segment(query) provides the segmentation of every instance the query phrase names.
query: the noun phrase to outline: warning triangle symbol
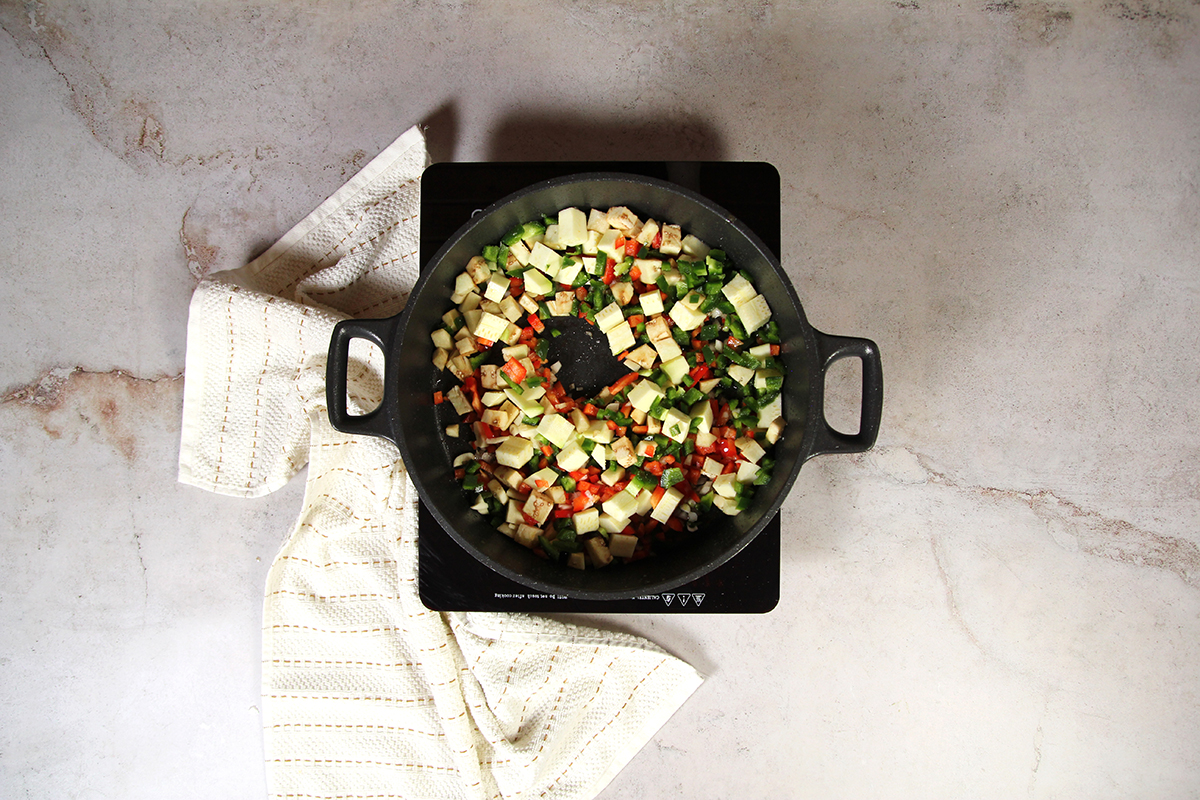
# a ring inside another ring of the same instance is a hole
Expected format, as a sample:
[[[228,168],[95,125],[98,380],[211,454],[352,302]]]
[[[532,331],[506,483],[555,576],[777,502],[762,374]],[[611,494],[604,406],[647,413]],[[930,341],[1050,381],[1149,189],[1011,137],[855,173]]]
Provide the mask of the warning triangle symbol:
[[[682,606],[683,605],[686,606],[688,602],[691,598],[691,595],[686,593],[680,593],[678,596]]]
[[[675,598],[675,595],[667,593],[662,595],[663,600],[667,606],[670,606]]]
[[[703,601],[705,597],[705,593],[693,593],[692,597],[696,605],[699,606]]]

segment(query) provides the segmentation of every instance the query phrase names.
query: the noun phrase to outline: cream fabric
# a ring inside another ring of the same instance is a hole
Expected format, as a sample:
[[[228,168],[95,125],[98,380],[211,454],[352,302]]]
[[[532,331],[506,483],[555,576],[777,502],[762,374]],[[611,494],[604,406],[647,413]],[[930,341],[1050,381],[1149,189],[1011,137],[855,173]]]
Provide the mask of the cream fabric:
[[[700,684],[701,678],[691,667],[642,639],[520,615],[435,613],[423,608],[416,591],[416,494],[393,445],[380,439],[343,435],[330,427],[325,408],[324,368],[331,327],[346,316],[381,317],[400,312],[418,273],[419,178],[427,159],[422,134],[410,129],[270,250],[243,269],[211,276],[197,287],[190,309],[179,480],[215,492],[246,497],[272,492],[308,464],[305,498],[300,517],[269,572],[263,619],[263,723],[269,793],[277,798],[593,798]],[[379,355],[363,343],[351,350],[351,409],[359,411],[376,403],[381,392]]]

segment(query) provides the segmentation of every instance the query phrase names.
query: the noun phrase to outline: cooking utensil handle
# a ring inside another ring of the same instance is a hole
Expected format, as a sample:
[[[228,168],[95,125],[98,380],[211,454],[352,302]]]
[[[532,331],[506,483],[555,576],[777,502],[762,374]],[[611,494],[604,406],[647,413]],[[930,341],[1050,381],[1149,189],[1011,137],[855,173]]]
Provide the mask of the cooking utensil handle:
[[[869,450],[875,443],[881,422],[883,399],[883,382],[880,355],[877,345],[871,340],[859,338],[836,336],[814,331],[817,337],[821,366],[817,390],[824,394],[826,376],[829,368],[833,363],[843,358],[856,357],[862,361],[862,392],[859,431],[853,435],[838,431],[830,426],[823,415],[817,426],[816,441],[811,455],[835,453],[857,453]]]
[[[350,415],[347,406],[347,391],[350,343],[354,339],[364,339],[375,343],[386,356],[395,323],[395,318],[381,319],[353,319],[341,321],[335,326],[331,339],[326,374],[326,396],[329,418],[334,428],[344,433],[380,436],[394,441],[390,422],[385,412],[391,402],[392,391],[385,380],[383,401],[373,411],[360,415]]]

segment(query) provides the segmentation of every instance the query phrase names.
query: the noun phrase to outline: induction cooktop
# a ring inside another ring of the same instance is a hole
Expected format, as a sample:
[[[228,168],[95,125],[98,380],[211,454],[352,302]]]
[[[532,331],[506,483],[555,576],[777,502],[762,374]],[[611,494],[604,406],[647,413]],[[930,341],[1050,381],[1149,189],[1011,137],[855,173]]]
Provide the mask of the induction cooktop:
[[[544,613],[767,613],[777,605],[779,596],[781,526],[778,514],[734,557],[701,578],[670,591],[618,599],[585,600],[535,591],[496,573],[462,548],[440,525],[432,513],[422,506],[419,513],[419,592],[424,606],[437,611],[480,611]],[[779,174],[771,164],[758,162],[589,162],[438,163],[427,168],[422,177],[420,250],[423,266],[462,225],[495,201],[535,183],[580,172],[621,172],[644,175],[676,183],[716,202],[756,233],[773,252],[780,253],[781,191]]]

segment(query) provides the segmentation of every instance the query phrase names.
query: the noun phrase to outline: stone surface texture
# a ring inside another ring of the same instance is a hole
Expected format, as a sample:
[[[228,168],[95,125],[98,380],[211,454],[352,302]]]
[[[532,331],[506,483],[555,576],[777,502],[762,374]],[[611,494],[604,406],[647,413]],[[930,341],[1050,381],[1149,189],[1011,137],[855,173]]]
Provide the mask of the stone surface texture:
[[[1196,798],[1200,793],[1200,5],[1182,0],[802,3],[599,0],[584,5],[523,1],[101,3],[0,1],[0,236],[6,300],[0,327],[0,796],[8,798],[264,797],[258,692],[259,627],[265,572],[300,507],[301,481],[258,501],[226,499],[175,484],[188,298],[200,275],[245,264],[411,124],[425,123],[434,160],[663,158],[771,161],[783,176],[783,262],[816,328],[878,341],[887,385],[882,432],[872,453],[809,461],[785,505],[781,601],[769,615],[604,617],[590,621],[644,634],[708,674],[708,680],[602,794],[602,798]],[[854,424],[854,366],[833,372],[830,420]]]

